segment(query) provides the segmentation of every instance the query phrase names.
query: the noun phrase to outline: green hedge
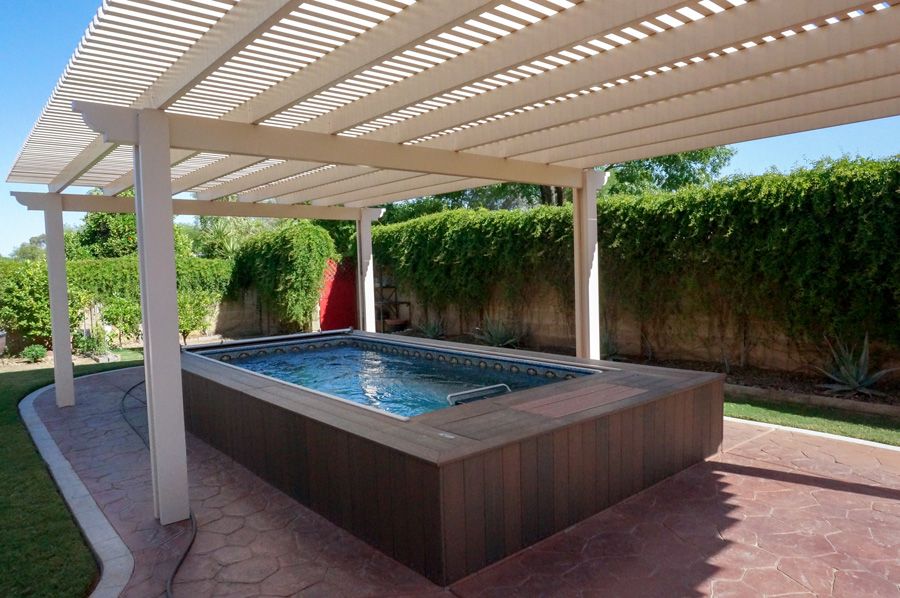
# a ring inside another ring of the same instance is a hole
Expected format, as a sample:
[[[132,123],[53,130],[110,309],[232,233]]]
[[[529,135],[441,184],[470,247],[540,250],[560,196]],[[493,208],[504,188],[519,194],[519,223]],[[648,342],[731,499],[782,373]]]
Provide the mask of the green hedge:
[[[67,267],[69,284],[86,292],[93,302],[100,302],[106,297],[139,298],[139,286],[138,260],[136,256],[78,260],[68,262]],[[222,295],[229,286],[232,270],[232,263],[228,260],[187,257],[177,257],[176,261],[177,283],[179,291],[202,291]]]
[[[900,157],[885,160],[843,159],[784,174],[737,178],[708,187],[688,188],[676,193],[604,197],[597,204],[605,302],[630,313],[649,328],[662,326],[670,316],[698,311],[740,331],[763,322],[801,340],[819,340],[827,331],[858,338],[867,330],[873,338],[900,346]],[[495,286],[506,287],[512,300],[525,300],[529,281],[544,280],[557,287],[564,302],[572,303],[572,250],[571,207],[514,212],[452,211],[373,229],[375,258],[392,268],[399,280],[427,304],[440,308],[455,305],[475,310],[484,308]]]
[[[0,262],[0,328],[10,332],[10,345],[13,350],[30,343],[50,344],[50,316],[46,262],[40,261]],[[91,304],[107,304],[103,314],[139,310],[138,258],[132,256],[117,258],[74,260],[67,262],[70,308],[70,322],[73,329],[79,325],[81,309]],[[183,302],[190,298],[196,304],[201,297],[209,306],[219,300],[227,289],[232,275],[232,262],[225,260],[213,260],[179,256],[176,261],[179,300]],[[196,322],[200,319],[195,310],[191,322]],[[133,334],[136,324],[123,332]]]

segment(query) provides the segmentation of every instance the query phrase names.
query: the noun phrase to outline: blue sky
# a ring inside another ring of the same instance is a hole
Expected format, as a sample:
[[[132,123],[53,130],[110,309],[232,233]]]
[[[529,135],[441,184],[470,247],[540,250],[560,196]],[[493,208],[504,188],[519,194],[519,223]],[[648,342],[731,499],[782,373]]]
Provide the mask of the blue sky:
[[[0,40],[0,103],[0,177],[4,181],[20,147],[99,5],[100,0],[0,0],[4,16],[4,34]],[[900,153],[900,117],[878,120],[763,140],[736,144],[737,154],[728,169],[728,173],[761,173],[772,168],[786,170],[826,156],[857,155],[880,157]],[[11,189],[40,190],[44,188],[0,183],[0,255],[6,255],[22,242],[44,231],[41,213],[29,213],[7,194]],[[80,214],[66,214],[66,222],[74,224],[80,220]]]

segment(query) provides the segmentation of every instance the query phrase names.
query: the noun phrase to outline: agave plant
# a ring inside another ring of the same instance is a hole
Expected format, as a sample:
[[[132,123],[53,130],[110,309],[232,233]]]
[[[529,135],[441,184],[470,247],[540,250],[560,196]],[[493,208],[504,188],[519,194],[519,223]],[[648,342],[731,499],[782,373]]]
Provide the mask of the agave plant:
[[[875,383],[887,374],[899,368],[885,369],[874,373],[870,373],[868,333],[866,334],[858,357],[854,347],[848,347],[839,337],[835,337],[835,344],[825,338],[831,353],[832,359],[829,370],[817,368],[830,379],[832,383],[819,385],[832,393],[850,395],[861,393],[871,396],[877,395],[884,396],[884,394],[871,388]]]
[[[503,347],[516,348],[522,341],[526,334],[521,328],[509,326],[499,321],[485,318],[481,327],[475,329],[473,336],[485,344],[497,347]]]
[[[416,327],[417,331],[425,337],[432,339],[437,339],[443,337],[445,334],[444,324],[442,319],[438,319],[436,320],[429,320]]]

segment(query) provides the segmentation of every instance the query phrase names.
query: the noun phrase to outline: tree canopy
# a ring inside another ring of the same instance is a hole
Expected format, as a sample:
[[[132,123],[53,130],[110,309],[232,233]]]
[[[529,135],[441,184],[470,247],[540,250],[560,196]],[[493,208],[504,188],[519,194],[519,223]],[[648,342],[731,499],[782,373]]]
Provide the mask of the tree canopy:
[[[44,234],[31,237],[28,241],[21,244],[10,253],[11,258],[17,260],[37,260],[43,258],[45,254],[46,237]]]
[[[721,146],[611,165],[605,168],[610,174],[610,180],[604,188],[602,194],[632,194],[656,191],[674,191],[690,185],[707,185],[718,179],[735,152],[731,147]],[[563,205],[571,201],[571,190],[566,188],[517,183],[499,183],[486,186],[443,194],[400,204],[414,207],[397,209],[395,214],[386,213],[383,219],[394,222],[425,214],[440,211],[435,203],[442,205],[444,209],[470,208],[505,209],[527,208],[539,205]]]
[[[726,146],[720,146],[616,164],[607,168],[611,177],[605,188],[605,194],[635,194],[656,191],[674,191],[690,185],[706,185],[716,180],[735,154],[735,150]]]

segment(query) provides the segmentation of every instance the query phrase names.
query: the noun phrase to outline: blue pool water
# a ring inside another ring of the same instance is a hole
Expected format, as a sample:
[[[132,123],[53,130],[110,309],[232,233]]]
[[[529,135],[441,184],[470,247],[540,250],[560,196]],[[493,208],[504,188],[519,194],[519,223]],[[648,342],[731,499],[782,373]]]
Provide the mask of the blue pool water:
[[[228,363],[258,373],[402,416],[410,417],[449,407],[447,394],[497,384],[506,384],[513,391],[549,384],[570,377],[584,375],[587,371],[524,363],[492,360],[489,365],[479,367],[479,358],[449,357],[443,352],[439,360],[429,352],[429,359],[351,346],[341,346],[324,349],[306,349],[301,352],[286,352],[248,355],[252,350],[228,359]]]

